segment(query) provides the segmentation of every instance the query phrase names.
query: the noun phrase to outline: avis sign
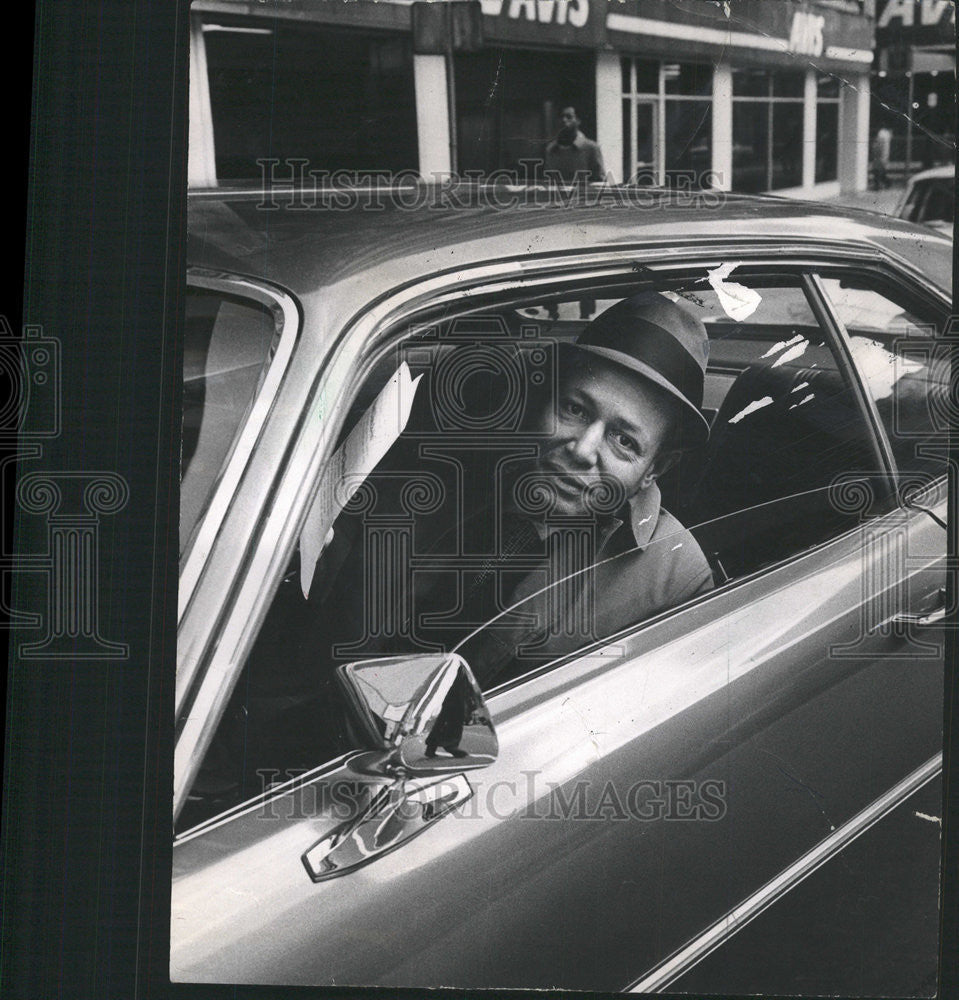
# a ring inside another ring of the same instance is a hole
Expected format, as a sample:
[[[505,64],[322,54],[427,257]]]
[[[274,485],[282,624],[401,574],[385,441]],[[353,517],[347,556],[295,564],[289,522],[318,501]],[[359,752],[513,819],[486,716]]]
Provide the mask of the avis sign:
[[[952,45],[955,41],[955,0],[879,0],[877,6],[876,39],[878,45],[900,44],[905,45],[944,44]]]
[[[550,44],[595,49],[605,43],[605,9],[607,0],[480,0],[480,8],[483,15],[483,32],[487,42]]]
[[[589,19],[589,0],[508,0],[507,17],[516,20],[524,20],[544,24],[569,25],[573,27],[584,27]]]
[[[877,28],[885,28],[891,26],[909,27],[920,26],[936,26],[944,22],[955,23],[955,0],[888,0],[877,20]],[[898,21],[898,26],[892,23]]]
[[[824,48],[823,33],[825,22],[825,17],[804,11],[796,11],[793,17],[788,45],[789,52],[816,57],[821,56]]]

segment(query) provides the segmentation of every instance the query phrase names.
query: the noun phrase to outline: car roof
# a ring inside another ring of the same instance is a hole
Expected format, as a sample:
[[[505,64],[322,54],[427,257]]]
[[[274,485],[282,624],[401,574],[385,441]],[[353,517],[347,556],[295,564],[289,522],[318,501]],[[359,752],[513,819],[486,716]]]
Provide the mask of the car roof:
[[[280,284],[301,299],[321,298],[324,311],[350,312],[397,286],[434,274],[482,264],[599,247],[716,244],[741,242],[851,244],[876,248],[911,261],[943,288],[951,287],[951,247],[947,239],[893,217],[813,202],[713,192],[683,192],[644,188],[621,188],[573,193],[511,187],[483,188],[477,186],[448,189],[424,185],[304,194],[297,208],[290,190],[273,192],[274,208],[260,189],[194,192],[189,196],[189,265],[245,275]],[[323,198],[338,198],[341,209],[323,207]]]
[[[955,169],[954,165],[945,165],[925,170],[913,175],[909,178],[908,183],[911,186],[919,182],[934,179],[946,178],[951,179],[955,177]]]
[[[931,167],[927,170],[920,170],[918,174],[914,174],[908,179],[911,181],[923,181],[930,177],[956,177],[956,171],[955,165],[946,163],[939,167]]]

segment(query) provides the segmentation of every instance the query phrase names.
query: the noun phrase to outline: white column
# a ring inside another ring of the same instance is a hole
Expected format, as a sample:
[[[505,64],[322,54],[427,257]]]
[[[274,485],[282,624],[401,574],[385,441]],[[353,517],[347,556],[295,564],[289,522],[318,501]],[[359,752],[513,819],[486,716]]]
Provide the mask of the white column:
[[[417,126],[419,173],[427,179],[436,174],[449,174],[451,170],[450,145],[450,126],[448,110],[448,88],[446,60],[443,55],[414,54],[413,63]]]
[[[213,123],[209,89],[208,67],[201,19],[195,15],[190,20],[189,108],[188,159],[188,187],[216,187],[216,173]]]
[[[840,90],[839,180],[841,192],[851,192],[865,190],[868,185],[870,84],[868,73],[852,77]]]
[[[712,169],[714,177],[714,185],[717,190],[732,190],[733,140],[732,68],[729,63],[716,63],[714,67],[713,80],[712,129],[711,139],[712,147]]]
[[[608,179],[614,183],[622,183],[623,155],[622,105],[622,87],[620,69],[620,59],[618,53],[604,51],[597,53],[595,75],[596,103],[596,140],[601,148]]]
[[[804,81],[803,147],[802,158],[802,186],[804,190],[811,190],[815,183],[816,139],[817,115],[817,75],[815,70],[807,68]]]

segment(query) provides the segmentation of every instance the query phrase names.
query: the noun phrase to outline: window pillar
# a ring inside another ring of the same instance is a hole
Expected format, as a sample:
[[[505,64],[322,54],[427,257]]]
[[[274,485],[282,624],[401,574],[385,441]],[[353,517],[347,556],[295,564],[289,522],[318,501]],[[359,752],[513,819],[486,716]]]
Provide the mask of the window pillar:
[[[840,191],[847,192],[865,190],[868,185],[870,81],[867,73],[853,78],[840,89],[839,175]]]
[[[713,186],[719,190],[732,190],[733,139],[732,69],[728,63],[718,63],[714,65],[713,80],[712,127],[712,170],[714,177]]]
[[[602,51],[597,54],[595,71],[596,109],[596,140],[600,146],[608,178],[615,183],[622,183],[623,145],[622,112],[622,88],[618,53]]]
[[[201,18],[195,15],[190,20],[188,175],[188,187],[211,187],[217,184],[216,172],[213,121],[210,97],[207,59]]]
[[[413,54],[413,65],[417,128],[419,172],[426,179],[436,174],[449,174],[452,168],[450,147],[451,135],[448,107],[449,82],[447,78],[447,61],[445,55],[425,54]]]
[[[802,187],[806,190],[812,189],[815,184],[818,88],[816,71],[812,69],[807,69],[804,80],[803,146],[802,161]]]

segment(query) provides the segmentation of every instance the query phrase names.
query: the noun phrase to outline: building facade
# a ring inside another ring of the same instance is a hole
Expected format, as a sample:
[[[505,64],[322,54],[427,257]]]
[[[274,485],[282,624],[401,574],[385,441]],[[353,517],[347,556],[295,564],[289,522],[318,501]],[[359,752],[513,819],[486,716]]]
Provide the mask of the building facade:
[[[872,83],[875,98],[871,129],[873,136],[882,127],[891,133],[890,168],[894,176],[901,177],[931,166],[955,162],[956,122],[956,32],[954,0],[878,0],[876,15],[876,55]]]
[[[264,159],[276,160],[278,170],[337,172],[489,175],[503,170],[529,177],[557,129],[560,109],[575,106],[585,134],[599,140],[610,179],[813,197],[866,188],[868,176],[869,116],[875,18],[873,0],[730,0],[716,3],[657,0],[385,0],[270,0],[196,0],[191,10],[191,183],[261,177]]]

